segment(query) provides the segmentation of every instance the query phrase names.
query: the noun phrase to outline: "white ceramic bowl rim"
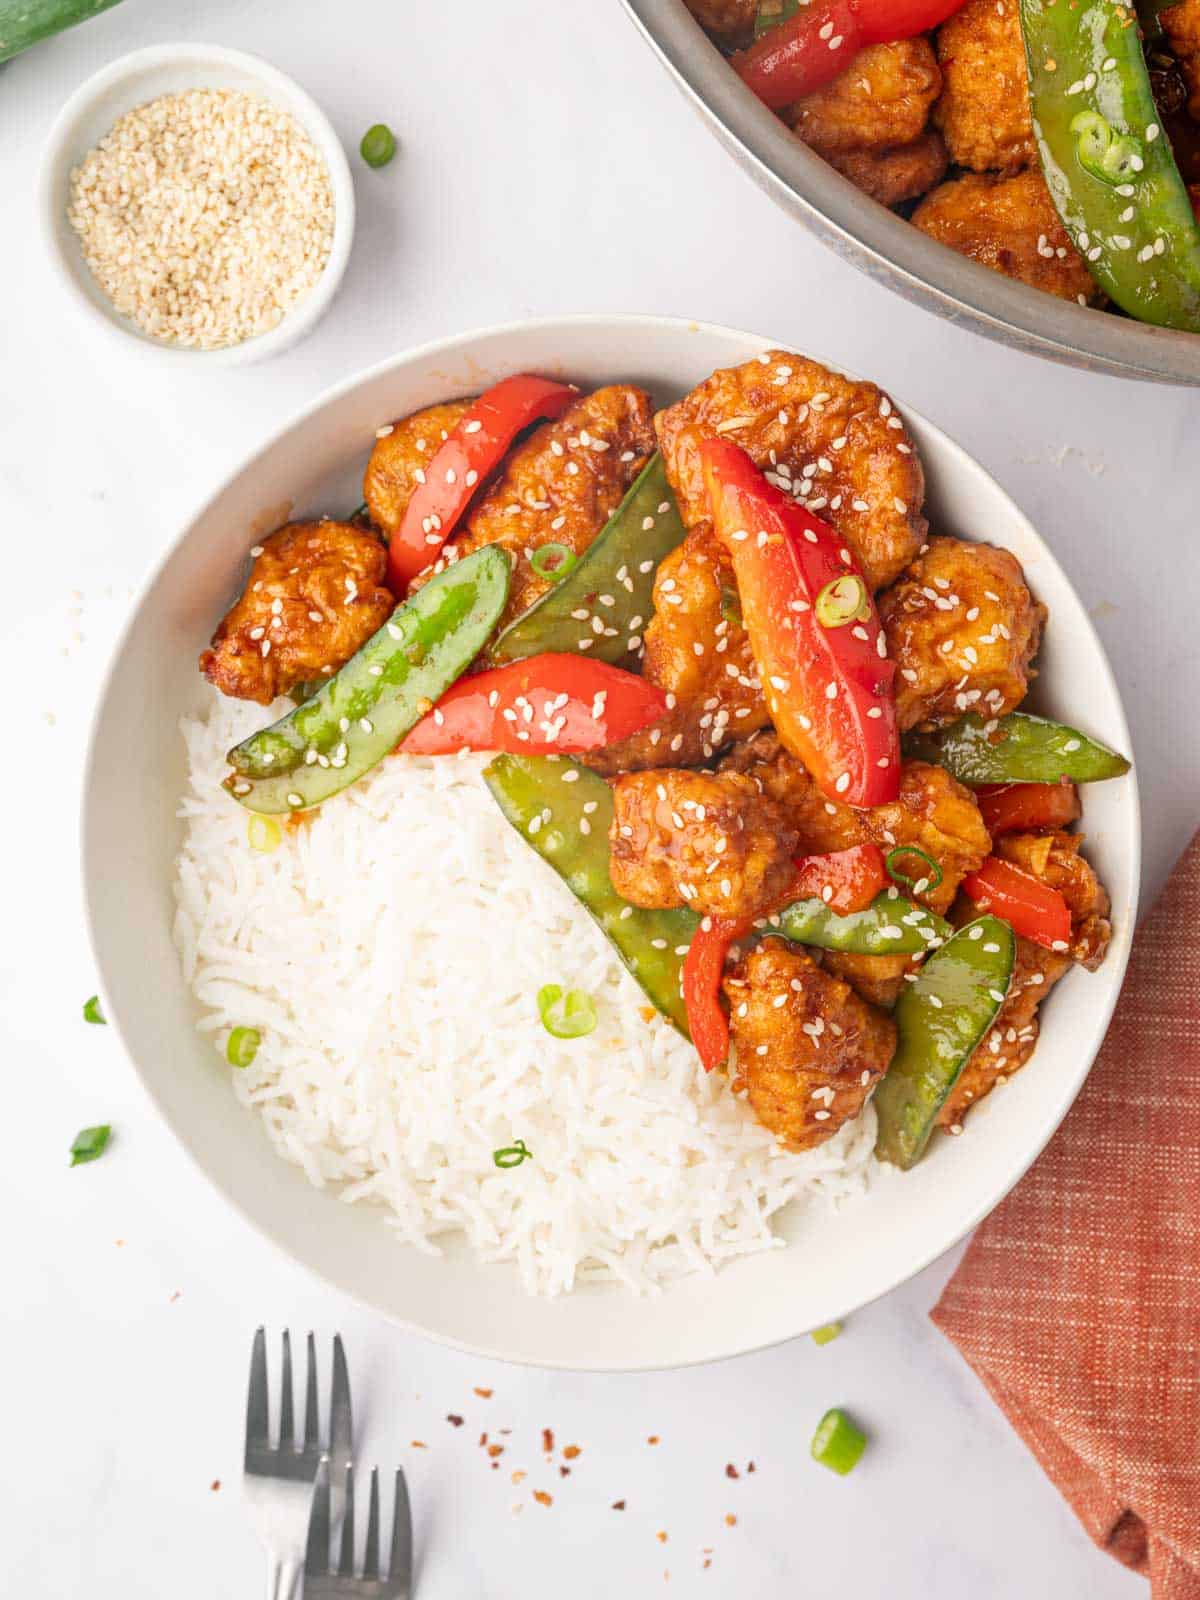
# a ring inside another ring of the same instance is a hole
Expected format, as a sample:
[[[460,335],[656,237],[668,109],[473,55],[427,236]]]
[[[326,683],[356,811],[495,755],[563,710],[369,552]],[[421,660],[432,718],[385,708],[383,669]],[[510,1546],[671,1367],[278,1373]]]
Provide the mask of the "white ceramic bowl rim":
[[[130,51],[88,77],[65,102],[46,137],[38,180],[38,215],[45,253],[63,290],[93,327],[155,354],[159,359],[207,367],[239,365],[264,359],[295,343],[316,324],[335,296],[348,263],[355,227],[354,187],[349,163],[332,123],[314,99],[296,82],[267,61],[251,53],[203,43],[167,43]],[[330,255],[319,281],[274,328],[254,338],[216,350],[194,350],[154,340],[117,312],[92,277],[66,216],[70,171],[103,133],[93,132],[81,140],[79,130],[91,121],[95,110],[120,86],[161,73],[172,78],[148,94],[136,97],[107,120],[104,132],[129,108],[165,93],[189,88],[188,70],[229,75],[247,89],[257,85],[268,100],[291,113],[311,139],[328,172],[335,209]]]
[[[654,316],[588,314],[502,324],[423,344],[336,384],[294,415],[222,479],[222,486],[201,505],[140,585],[103,680],[86,756],[81,819],[87,924],[107,1014],[147,1092],[187,1154],[228,1203],[256,1230],[296,1262],[354,1299],[407,1328],[467,1353],[526,1364],[571,1370],[652,1370],[719,1360],[773,1345],[822,1323],[842,1319],[919,1272],[969,1233],[1021,1178],[1057,1129],[1087,1075],[1118,997],[1132,939],[1140,866],[1140,838],[1136,772],[1125,777],[1114,862],[1106,874],[1120,917],[1105,965],[1092,977],[1094,1002],[1075,1018],[1073,1064],[1064,1071],[1036,1126],[988,1189],[961,1216],[920,1219],[925,1242],[872,1279],[869,1291],[823,1302],[803,1324],[757,1333],[707,1339],[704,1328],[689,1328],[685,1350],[665,1356],[658,1340],[651,1354],[560,1354],[532,1332],[539,1316],[550,1318],[566,1302],[528,1299],[530,1333],[519,1349],[489,1334],[463,1336],[429,1324],[426,1313],[403,1309],[343,1274],[336,1257],[315,1263],[307,1234],[301,1243],[283,1238],[283,1228],[266,1221],[228,1179],[213,1173],[214,1153],[199,1146],[196,1130],[177,1119],[129,1040],[131,1020],[111,993],[114,968],[99,900],[105,869],[95,793],[101,785],[101,734],[126,651],[159,582],[187,546],[191,534],[226,493],[305,422],[386,376],[439,357],[439,369],[483,342],[541,339],[551,346],[595,333],[629,351],[628,366],[636,372],[653,340],[729,343],[723,359],[742,359],[777,342],[719,325]],[[1101,735],[1130,749],[1129,733],[1112,673],[1093,626],[1044,543],[1013,507],[1014,516],[1049,565],[1042,578],[1052,580],[1074,604],[1073,634],[1087,653],[1094,683],[1115,706]],[[964,468],[1001,498],[1003,493],[972,458],[901,400],[896,403],[919,434],[932,493],[940,465],[929,461],[929,444],[935,445],[943,472]],[[805,1265],[801,1244],[787,1251],[756,1256],[727,1266],[712,1280],[718,1296],[736,1297],[738,1270],[770,1260],[797,1271]],[[366,1217],[382,1241],[395,1277],[404,1275],[406,1252],[372,1215]],[[886,1188],[893,1202],[915,1178],[887,1171],[860,1205]],[[697,1291],[695,1277],[654,1301],[631,1302],[647,1307]],[[477,1266],[481,1291],[498,1280],[487,1276],[508,1269]],[[579,1290],[567,1301],[603,1294],[626,1294],[608,1287]],[[298,1178],[297,1199],[312,1194],[314,1204],[330,1204]],[[1051,1010],[1040,1047],[1044,1052],[1055,1029]],[[262,1141],[261,1160],[285,1167]],[[963,1147],[964,1140],[941,1140],[935,1148]],[[927,1174],[935,1163],[929,1156],[914,1172]],[[229,1095],[230,1116],[246,1116]],[[533,367],[519,362],[502,364],[515,372]]]

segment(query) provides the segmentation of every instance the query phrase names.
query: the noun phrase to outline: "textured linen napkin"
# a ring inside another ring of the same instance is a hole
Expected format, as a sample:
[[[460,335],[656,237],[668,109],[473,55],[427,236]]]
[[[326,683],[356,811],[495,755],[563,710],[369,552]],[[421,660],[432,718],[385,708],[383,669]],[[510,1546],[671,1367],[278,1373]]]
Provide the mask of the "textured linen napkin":
[[[1196,834],[1138,934],[1115,1018],[1091,1073],[1064,1124],[1029,1174],[981,1227],[931,1316],[957,1346],[1099,1545],[1150,1579],[1153,1600],[1200,1600],[1200,833]]]

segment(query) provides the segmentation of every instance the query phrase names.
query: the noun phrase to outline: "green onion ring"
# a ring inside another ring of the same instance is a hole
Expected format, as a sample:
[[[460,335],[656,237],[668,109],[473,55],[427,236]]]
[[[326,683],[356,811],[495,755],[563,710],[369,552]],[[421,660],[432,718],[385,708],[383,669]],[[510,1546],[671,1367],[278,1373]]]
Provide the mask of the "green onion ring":
[[[888,874],[898,885],[915,892],[923,892],[930,889],[935,889],[943,882],[943,872],[938,862],[921,849],[911,846],[900,846],[890,850],[885,859],[885,864]],[[910,877],[894,864],[897,858],[917,856],[929,870],[923,877],[917,878]],[[918,885],[924,885],[924,889],[918,891]]]
[[[536,548],[529,558],[531,567],[540,578],[556,583],[562,580],[577,565],[577,558],[569,546],[560,542],[549,542]]]
[[[111,1125],[105,1124],[82,1129],[76,1136],[70,1148],[71,1162],[72,1167],[98,1159],[105,1152],[111,1136]]]
[[[251,848],[260,853],[267,854],[274,852],[282,841],[282,830],[274,816],[255,813],[251,813],[248,819],[247,828],[248,842]]]
[[[102,1011],[98,995],[94,995],[84,1002],[82,1009],[83,1019],[90,1024],[106,1025],[106,1020]]]
[[[832,1408],[824,1414],[813,1436],[810,1447],[812,1458],[840,1475],[847,1475],[860,1460],[866,1445],[866,1436],[842,1408]]]
[[[230,1065],[240,1069],[248,1067],[253,1061],[261,1043],[261,1033],[256,1028],[240,1026],[232,1030],[227,1041],[225,1055]]]
[[[384,167],[394,158],[396,151],[396,141],[393,132],[386,124],[378,123],[371,126],[363,136],[359,147],[362,158],[371,168],[378,169]]]
[[[865,584],[860,577],[852,573],[847,573],[834,578],[821,589],[816,598],[814,609],[818,622],[827,629],[840,627],[869,616],[869,599]]]
[[[597,1025],[597,1011],[593,1000],[586,992],[575,989],[564,992],[558,984],[549,984],[542,987],[537,993],[537,1006],[543,1026],[553,1037],[566,1040],[584,1036],[591,1033]]]
[[[518,1139],[513,1146],[498,1149],[493,1152],[493,1160],[495,1167],[506,1170],[520,1166],[526,1159],[533,1159],[532,1153],[528,1148],[523,1139]]]

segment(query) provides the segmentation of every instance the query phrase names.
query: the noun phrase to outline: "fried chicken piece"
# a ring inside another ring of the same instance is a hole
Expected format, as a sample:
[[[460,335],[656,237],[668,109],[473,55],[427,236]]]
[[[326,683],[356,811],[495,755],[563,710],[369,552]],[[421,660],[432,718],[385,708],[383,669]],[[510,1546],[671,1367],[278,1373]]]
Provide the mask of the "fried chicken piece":
[[[447,543],[445,554],[417,580],[419,584],[446,564],[488,544],[500,544],[515,557],[508,602],[499,627],[521,614],[552,586],[551,579],[539,577],[530,564],[529,554],[548,542],[565,545],[576,557],[582,554],[602,529],[655,447],[650,397],[632,385],[612,385],[574,400],[557,419],[543,424],[509,454],[498,476]]]
[[[1180,0],[1177,4],[1159,12],[1158,17],[1172,51],[1176,58],[1188,90],[1187,110],[1190,116],[1200,122],[1200,0]]]
[[[823,965],[826,970],[844,979],[863,1000],[889,1010],[894,1004],[903,986],[905,974],[917,968],[920,957],[868,955],[828,951],[824,953]]]
[[[390,424],[390,430],[377,438],[364,473],[363,496],[373,523],[389,535],[399,528],[411,497],[419,482],[418,472],[424,472],[433,456],[473,403],[470,398],[431,406]]]
[[[759,0],[685,0],[686,7],[705,31],[727,46],[737,46],[747,43],[752,38]]]
[[[831,524],[855,552],[873,589],[890,584],[917,552],[928,528],[923,516],[924,476],[917,453],[892,402],[873,384],[851,380],[804,357],[775,349],[733,368],[719,370],[654,420],[659,442],[685,525],[691,528],[708,521],[709,512],[698,448],[703,437],[721,435],[744,449],[773,482]]]
[[[883,205],[893,207],[917,198],[941,182],[948,165],[947,152],[941,135],[930,129],[910,143],[881,150],[858,150],[825,157],[828,162],[859,189]]]
[[[661,722],[583,760],[606,775],[667,764],[689,766],[704,762],[731,740],[747,736],[766,725],[769,715],[746,632],[741,624],[732,564],[709,524],[704,522],[661,562],[654,582],[654,615],[645,632],[644,677],[668,694],[670,708]]]
[[[972,710],[996,718],[1016,708],[1027,694],[1032,659],[1038,648],[1047,610],[1030,593],[1018,560],[1001,547],[936,536],[898,582],[880,597],[879,608],[891,658],[897,663],[896,702],[900,731],[917,726],[936,728]]]
[[[1061,893],[1066,900],[1071,913],[1072,932],[1069,956],[1089,970],[1096,970],[1102,962],[1111,936],[1109,897],[1091,865],[1080,853],[1083,836],[1058,830],[1047,832],[1011,833],[1000,836],[994,844],[995,854]]]
[[[830,82],[797,101],[783,113],[784,118],[811,149],[825,158],[857,151],[880,151],[914,142],[924,132],[931,107],[941,90],[941,74],[931,45],[924,34],[897,42],[867,46],[856,54],[850,67]]]
[[[734,773],[716,775],[673,769],[622,774],[613,784],[614,816],[610,831],[612,884],[619,894],[637,906],[651,909],[687,906],[703,915],[754,917],[780,903],[795,875],[792,860],[796,836],[782,807],[763,795],[752,780]]]
[[[801,1151],[822,1144],[859,1113],[890,1061],[896,1046],[896,1027],[888,1016],[861,1000],[844,981],[821,970],[801,948],[769,937],[741,959],[723,982],[731,1009],[731,1035],[737,1049],[735,1092],[745,1089],[756,1116],[788,1148]]]
[[[219,624],[210,647],[198,659],[203,675],[226,695],[267,705],[302,681],[327,676],[344,664],[384,623],[397,602],[382,582],[386,561],[385,548],[373,533],[351,524],[324,520],[289,524],[269,536],[254,551],[255,558],[244,593]]]
[[[1063,227],[1040,171],[1028,170],[1007,178],[969,173],[939,186],[920,203],[911,219],[914,225],[953,250],[1001,274],[1061,298],[1088,304],[1097,303],[1104,297]]]
[[[872,840],[886,853],[899,846],[917,847],[941,866],[942,881],[911,897],[941,915],[948,908],[963,876],[977,868],[990,852],[990,839],[972,793],[941,767],[918,761],[903,762],[900,795],[896,801],[863,810],[826,799],[801,762],[784,749],[774,732],[763,732],[735,749],[721,764],[720,771],[741,771],[757,781],[766,795],[783,806],[798,833],[800,854],[828,853]]]
[[[1017,0],[970,0],[941,26],[937,35],[937,51],[944,86],[933,112],[934,125],[941,130],[953,161],[961,167],[1010,175],[1039,164],[1033,134],[1026,64]]]

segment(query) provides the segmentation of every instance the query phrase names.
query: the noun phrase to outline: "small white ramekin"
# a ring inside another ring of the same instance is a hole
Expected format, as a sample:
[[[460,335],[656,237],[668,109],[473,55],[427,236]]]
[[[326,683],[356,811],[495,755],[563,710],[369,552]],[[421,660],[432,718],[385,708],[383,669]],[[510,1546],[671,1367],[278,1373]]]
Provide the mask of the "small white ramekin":
[[[65,104],[48,135],[39,177],[38,207],[41,231],[52,267],[69,298],[94,326],[174,362],[210,366],[243,364],[276,354],[306,335],[325,312],[339,287],[349,256],[355,225],[354,189],[349,165],[333,126],[314,100],[292,80],[259,57],[217,46],[190,43],[149,47],[127,54],[87,79]],[[195,350],[152,339],[116,311],[91,274],[68,216],[70,176],[74,168],[125,113],[160,96],[197,88],[231,89],[256,94],[291,113],[308,134],[326,166],[334,198],[334,230],[330,257],[316,286],[269,332],[219,350]]]

